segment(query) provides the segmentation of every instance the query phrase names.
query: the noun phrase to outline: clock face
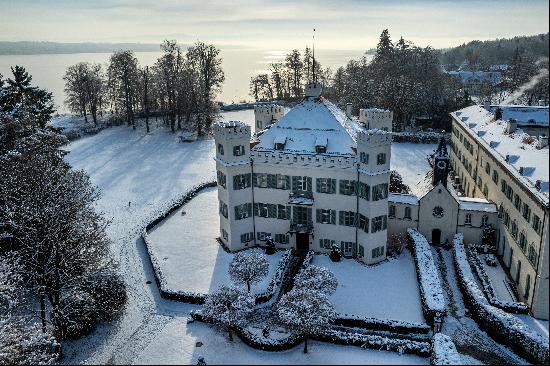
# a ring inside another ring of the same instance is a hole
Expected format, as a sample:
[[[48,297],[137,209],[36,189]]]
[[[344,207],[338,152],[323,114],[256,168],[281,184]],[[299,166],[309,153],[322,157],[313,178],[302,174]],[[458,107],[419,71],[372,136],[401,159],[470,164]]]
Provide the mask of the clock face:
[[[446,163],[444,161],[440,161],[437,163],[437,167],[442,170],[446,168]]]
[[[433,210],[433,216],[439,218],[443,217],[444,215],[444,209],[440,206],[435,206]]]

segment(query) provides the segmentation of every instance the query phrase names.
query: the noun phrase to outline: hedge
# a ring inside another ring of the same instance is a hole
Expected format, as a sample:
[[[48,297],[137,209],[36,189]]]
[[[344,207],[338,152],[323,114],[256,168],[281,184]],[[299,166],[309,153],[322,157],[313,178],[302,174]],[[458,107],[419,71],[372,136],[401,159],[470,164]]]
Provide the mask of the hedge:
[[[431,348],[431,352],[430,365],[462,365],[463,362],[451,338],[448,336],[441,333],[436,333],[432,339]]]

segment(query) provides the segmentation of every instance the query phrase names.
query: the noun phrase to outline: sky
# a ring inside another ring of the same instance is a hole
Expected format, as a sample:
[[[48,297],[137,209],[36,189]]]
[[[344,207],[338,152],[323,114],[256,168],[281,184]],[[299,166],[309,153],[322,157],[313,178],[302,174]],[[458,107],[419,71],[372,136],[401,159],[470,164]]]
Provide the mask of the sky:
[[[316,28],[315,43],[318,48],[337,50],[364,50],[375,47],[381,30],[388,28],[393,38],[402,37],[418,45],[439,48],[454,46],[475,39],[481,40],[546,33],[549,27],[549,4],[547,0],[500,1],[354,0],[303,0],[299,1],[279,0],[247,1],[239,0],[38,0],[0,0],[0,41],[110,42],[128,42],[159,43],[164,39],[175,39],[184,44],[198,40],[213,43],[222,48],[290,49],[303,47],[311,42],[313,28]]]

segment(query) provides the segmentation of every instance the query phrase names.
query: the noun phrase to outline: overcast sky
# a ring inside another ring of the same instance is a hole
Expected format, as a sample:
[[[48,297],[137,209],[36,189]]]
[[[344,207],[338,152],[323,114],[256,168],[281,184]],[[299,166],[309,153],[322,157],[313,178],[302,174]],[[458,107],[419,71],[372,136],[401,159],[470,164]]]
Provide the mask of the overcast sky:
[[[328,49],[364,50],[375,46],[381,30],[388,27],[393,38],[403,37],[421,46],[445,47],[457,45],[473,39],[481,40],[549,32],[548,0],[514,1],[427,1],[418,0],[404,1],[382,0],[303,0],[299,1],[277,0],[250,1],[236,0],[109,0],[0,0],[0,40],[9,41],[34,40],[68,42],[135,42],[158,43],[167,38],[189,43],[199,39],[222,47],[241,46],[268,49],[280,49],[301,48],[311,41],[312,28],[316,28],[316,46]]]

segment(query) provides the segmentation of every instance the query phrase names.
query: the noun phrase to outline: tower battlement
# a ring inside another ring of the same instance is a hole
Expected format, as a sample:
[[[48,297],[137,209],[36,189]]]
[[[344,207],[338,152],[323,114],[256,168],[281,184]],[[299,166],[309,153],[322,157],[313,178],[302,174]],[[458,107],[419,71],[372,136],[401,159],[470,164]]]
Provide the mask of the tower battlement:
[[[285,111],[283,107],[279,105],[275,104],[263,104],[259,105],[255,105],[254,107],[255,123],[256,131],[260,131],[264,129],[268,126],[274,123],[283,117]]]
[[[379,129],[391,132],[392,128],[393,113],[392,111],[375,108],[371,108],[367,109],[360,109],[359,116],[359,121],[365,125],[367,129]]]
[[[251,131],[250,126],[240,121],[225,121],[214,124],[214,135],[216,141],[222,140],[237,139],[245,138],[248,140],[250,140]]]
[[[392,140],[391,137],[391,133],[382,130],[374,129],[375,130],[359,131],[357,134],[357,143],[359,149],[359,145],[367,145],[376,146],[385,144],[390,145]]]

